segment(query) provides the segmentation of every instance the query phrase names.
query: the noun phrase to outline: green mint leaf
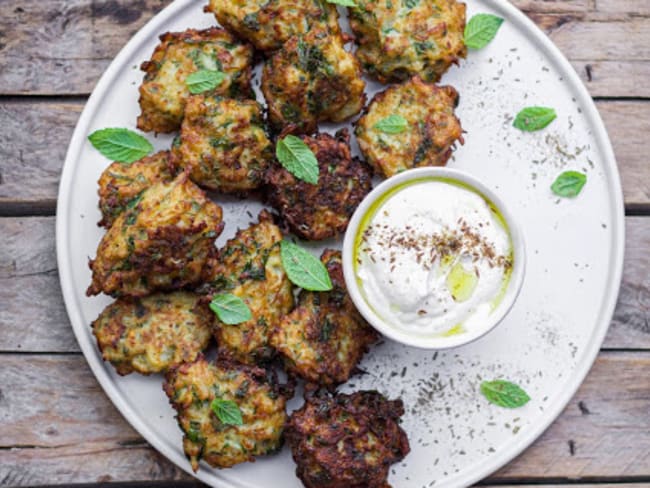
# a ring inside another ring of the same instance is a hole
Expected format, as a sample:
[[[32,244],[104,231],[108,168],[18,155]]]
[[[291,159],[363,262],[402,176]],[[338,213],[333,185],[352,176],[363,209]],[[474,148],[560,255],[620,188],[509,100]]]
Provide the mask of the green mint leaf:
[[[297,178],[315,185],[318,183],[319,171],[318,162],[314,154],[306,143],[305,143],[298,137],[288,134],[285,138],[278,140],[276,147],[276,156],[283,167]]]
[[[553,108],[533,106],[522,109],[517,115],[513,123],[514,127],[523,131],[532,132],[543,129],[549,125],[557,116],[556,112]]]
[[[327,0],[328,3],[333,4],[349,7],[356,7],[356,3],[352,0]]]
[[[225,75],[221,71],[211,70],[201,70],[188,75],[185,82],[191,94],[198,94],[215,89],[219,85],[224,81]]]
[[[306,290],[313,291],[327,291],[333,288],[327,269],[317,258],[307,251],[295,244],[285,240],[281,241],[281,258],[283,266],[288,277],[294,284]]]
[[[106,128],[94,132],[88,136],[89,141],[100,153],[109,159],[117,162],[128,163],[132,163],[150,154],[153,150],[152,144],[144,137],[128,129],[122,128]]]
[[[480,388],[482,394],[486,397],[488,401],[496,405],[506,408],[517,408],[526,404],[530,399],[527,393],[519,386],[511,382],[504,380],[496,380],[492,381],[485,381],[481,383]]]
[[[398,134],[403,132],[407,130],[409,125],[407,120],[403,117],[399,115],[391,115],[375,123],[374,128],[387,134]]]
[[[249,308],[242,299],[232,294],[219,294],[214,296],[209,306],[214,313],[216,314],[220,321],[228,325],[234,325],[242,323],[252,319],[252,314]]]
[[[477,50],[483,48],[492,41],[500,27],[504,21],[504,19],[491,14],[478,14],[473,16],[465,27],[464,36],[464,42],[468,48]]]
[[[574,171],[566,171],[559,175],[552,185],[551,188],[553,192],[560,197],[573,198],[579,195],[587,180],[587,176],[582,173]]]
[[[235,402],[221,399],[216,397],[211,403],[210,407],[220,421],[222,423],[226,425],[243,425],[243,420],[241,412],[238,406]]]

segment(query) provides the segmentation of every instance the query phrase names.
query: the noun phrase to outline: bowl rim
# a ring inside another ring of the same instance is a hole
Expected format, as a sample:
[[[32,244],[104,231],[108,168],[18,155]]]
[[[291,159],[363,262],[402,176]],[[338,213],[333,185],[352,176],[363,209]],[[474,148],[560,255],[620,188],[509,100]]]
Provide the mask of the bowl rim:
[[[498,194],[472,175],[461,170],[444,167],[425,167],[406,170],[383,181],[368,194],[355,211],[350,221],[344,237],[342,255],[344,278],[349,295],[360,313],[373,327],[385,337],[406,345],[427,350],[443,350],[463,346],[479,339],[494,329],[505,317],[514,305],[523,285],[526,265],[526,254],[524,237],[520,226]],[[375,312],[361,292],[353,265],[355,241],[361,223],[374,203],[397,186],[420,179],[446,179],[458,182],[474,191],[496,207],[503,218],[509,232],[513,250],[513,265],[511,277],[502,300],[489,316],[485,326],[465,333],[448,336],[432,336],[428,337],[418,334],[414,334],[390,325]]]

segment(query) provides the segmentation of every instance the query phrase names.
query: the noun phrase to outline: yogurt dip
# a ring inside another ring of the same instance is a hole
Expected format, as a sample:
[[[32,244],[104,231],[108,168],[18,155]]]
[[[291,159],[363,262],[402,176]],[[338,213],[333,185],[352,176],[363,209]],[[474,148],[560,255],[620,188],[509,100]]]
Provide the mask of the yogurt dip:
[[[366,302],[383,321],[398,329],[420,335],[449,336],[481,328],[503,297],[510,279],[513,262],[513,247],[509,230],[495,206],[474,189],[456,180],[443,178],[423,178],[407,182],[392,189],[374,203],[362,220],[355,241],[353,259],[355,273],[359,288]]]

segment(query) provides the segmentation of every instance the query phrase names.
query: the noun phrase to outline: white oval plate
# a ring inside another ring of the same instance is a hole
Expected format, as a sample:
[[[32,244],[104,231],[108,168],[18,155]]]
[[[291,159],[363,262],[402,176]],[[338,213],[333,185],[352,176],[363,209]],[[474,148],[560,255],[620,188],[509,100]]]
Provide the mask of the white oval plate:
[[[624,241],[624,212],[620,183],[612,148],[594,104],[568,62],[533,23],[504,0],[468,0],[468,17],[478,12],[492,12],[506,19],[495,40],[483,50],[469,53],[468,59],[445,75],[443,82],[454,85],[462,95],[458,114],[467,133],[465,145],[457,150],[450,166],[468,171],[500,194],[522,226],[528,249],[527,276],[518,302],[501,325],[479,341],[459,349],[435,354],[387,342],[373,349],[361,366],[368,374],[353,378],[344,390],[374,388],[393,398],[402,397],[407,409],[403,425],[409,435],[412,452],[391,470],[390,480],[396,487],[466,486],[496,471],[531,444],[558,416],[582,382],[596,356],[613,313],[622,272]],[[181,448],[181,434],[161,386],[161,377],[117,376],[110,365],[104,364],[88,325],[111,300],[105,297],[86,298],[85,291],[91,277],[87,263],[102,236],[97,206],[96,181],[109,162],[92,148],[85,137],[96,129],[115,126],[133,128],[139,111],[137,88],[143,76],[136,67],[150,57],[160,33],[215,25],[212,17],[201,12],[204,1],[178,0],[166,8],[132,38],[103,75],[85,107],[72,139],[62,174],[57,211],[57,250],[61,285],[71,323],[85,357],[108,396],[136,430],[170,460],[189,473],[189,467]],[[287,447],[279,454],[223,471],[202,465],[196,477],[213,486],[245,488],[274,487],[300,487]],[[523,385],[532,398],[528,405],[515,411],[489,405],[478,391],[480,380],[504,377]],[[548,129],[530,134],[513,129],[511,119],[521,108],[531,105],[556,107],[559,117]],[[588,183],[577,199],[559,200],[548,189],[556,176],[567,168],[587,172]],[[261,206],[255,202],[218,200],[224,207],[226,229],[219,243],[252,220]],[[169,148],[171,136],[155,138],[156,149]],[[368,92],[371,96],[379,86],[371,82]]]

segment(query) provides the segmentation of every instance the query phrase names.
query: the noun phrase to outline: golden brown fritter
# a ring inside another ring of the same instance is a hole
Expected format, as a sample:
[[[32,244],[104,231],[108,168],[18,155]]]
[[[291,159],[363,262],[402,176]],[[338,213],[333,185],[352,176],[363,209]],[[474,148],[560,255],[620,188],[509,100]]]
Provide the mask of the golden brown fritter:
[[[210,0],[204,11],[214,13],[219,23],[240,37],[250,42],[258,49],[262,51],[271,51],[279,49],[290,38],[295,35],[302,35],[314,28],[328,29],[335,33],[339,33],[338,14],[335,6],[323,0]]]
[[[185,292],[176,292],[167,294],[156,294],[141,298],[124,297],[109,305],[91,325],[104,361],[110,361],[121,376],[135,371],[144,374],[164,372],[171,368],[185,362],[192,362],[208,345],[211,335],[210,325],[214,315],[205,302],[201,304],[199,295]]]
[[[296,473],[307,488],[390,488],[387,479],[390,465],[403,459],[410,451],[407,435],[400,427],[398,421],[405,411],[401,400],[389,401],[376,391],[361,391],[350,395],[338,394],[334,396],[316,396],[309,398],[301,409],[293,412],[287,425],[285,436],[292,450],[293,458],[297,465]]]
[[[355,131],[360,149],[368,162],[380,173],[387,177],[413,167],[434,166],[444,166],[451,156],[456,142],[463,143],[463,131],[459,120],[454,114],[454,110],[458,103],[458,94],[452,86],[438,86],[424,82],[418,76],[402,84],[393,86],[375,96],[367,108],[365,114],[357,121]],[[376,127],[377,123],[392,115],[402,116],[408,124],[404,131],[396,134],[386,133]]]
[[[171,183],[157,183],[143,192],[138,200],[131,203],[125,212],[118,217],[100,242],[95,259],[90,261],[92,273],[92,283],[87,291],[87,295],[95,295],[102,292],[114,296],[143,296],[159,290],[173,290],[196,284],[202,281],[203,268],[208,260],[215,252],[214,241],[223,229],[221,208],[207,198],[204,192],[190,181],[186,173],[180,173]]]
[[[269,108],[269,117],[274,128],[285,133],[311,133],[317,129],[317,123],[323,121],[340,122],[360,112],[365,102],[365,83],[361,78],[361,72],[359,64],[355,57],[344,49],[343,37],[337,34],[329,34],[323,30],[312,30],[306,35],[293,37],[265,63],[262,76],[262,89]]]
[[[464,33],[466,17],[466,5],[455,0],[393,0],[387,1],[365,0],[356,0],[356,8],[350,8],[350,25],[356,37],[359,47],[356,53],[365,71],[383,83],[403,81],[417,74],[426,81],[437,82],[452,64],[457,64],[459,59],[466,56],[467,51],[464,41]]]
[[[283,237],[279,228],[273,224],[270,214],[264,210],[260,215],[258,223],[239,231],[218,253],[217,258],[208,272],[209,285],[215,293],[230,293],[242,299],[251,310],[252,320],[235,325],[229,325],[221,322],[215,314],[214,325],[214,333],[218,344],[220,357],[228,357],[240,362],[249,364],[269,359],[273,353],[267,341],[270,331],[293,306],[293,287],[285,273],[280,256],[280,243]]]
[[[287,396],[278,385],[275,376],[263,369],[220,360],[212,364],[201,356],[194,363],[184,364],[168,372],[163,387],[177,413],[177,419],[183,434],[183,447],[194,471],[198,470],[200,459],[215,467],[224,468],[248,461],[254,461],[254,457],[278,451],[282,445],[282,435],[287,416],[285,410]],[[243,425],[232,425],[222,422],[212,407],[214,399],[236,403],[242,417]]]
[[[102,174],[98,182],[99,186],[99,206],[102,213],[102,219],[98,225],[109,228],[117,217],[127,208],[131,202],[135,203],[142,192],[149,187],[158,182],[168,182],[172,180],[173,176],[170,170],[169,151],[162,151],[150,156],[145,157],[131,164],[116,162],[112,163]]]
[[[264,173],[273,157],[273,148],[265,132],[261,105],[252,100],[239,100],[203,95],[189,96],[185,110],[180,136],[174,143],[173,154],[174,164],[182,168],[188,168],[193,181],[203,187],[224,192],[242,192],[256,188],[262,183]]]
[[[359,204],[371,190],[372,170],[358,159],[351,158],[348,129],[343,129],[334,137],[328,134],[319,134],[313,137],[302,136],[302,140],[308,145],[318,160],[319,170],[318,184],[314,185],[298,179],[277,163],[267,173],[268,190],[267,195],[269,203],[278,210],[282,219],[294,233],[305,239],[312,240],[321,240],[341,234],[345,231],[352,215]]]
[[[144,131],[152,131],[166,133],[175,131],[180,127],[186,100],[190,93],[185,80],[190,74],[202,70],[220,71],[226,75],[223,81],[208,94],[235,97],[249,97],[252,93],[250,83],[252,74],[253,50],[251,46],[238,40],[224,29],[211,28],[203,30],[189,29],[183,32],[163,34],[152,56],[151,60],[143,63],[141,69],[146,73],[140,89],[140,97],[139,101],[142,113],[138,118],[137,127]]]
[[[379,337],[375,331],[362,317],[356,309],[347,292],[344,279],[340,251],[326,250],[320,259],[328,270],[333,286],[331,291],[318,293],[302,291],[297,308],[283,318],[272,331],[269,343],[281,354],[288,372],[295,374],[312,383],[328,387],[332,387],[347,381],[369,346],[377,341]]]

